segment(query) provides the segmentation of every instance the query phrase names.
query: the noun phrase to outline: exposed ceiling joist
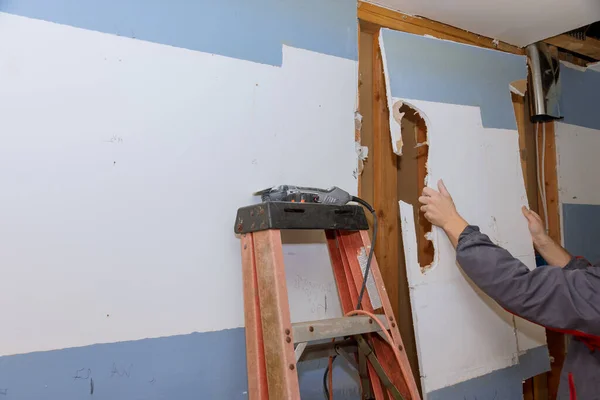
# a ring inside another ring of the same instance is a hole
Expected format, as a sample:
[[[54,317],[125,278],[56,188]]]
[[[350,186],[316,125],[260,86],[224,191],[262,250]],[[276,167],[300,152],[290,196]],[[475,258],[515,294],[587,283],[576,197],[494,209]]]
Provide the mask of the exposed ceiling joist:
[[[425,18],[412,16],[373,4],[363,1],[358,1],[358,18],[362,21],[368,22],[379,26],[414,34],[421,35],[429,35],[441,39],[488,48],[521,55],[525,54],[524,49],[496,40],[439,22]]]
[[[567,34],[563,34],[544,40],[547,43],[563,49],[586,56],[595,60],[600,60],[600,40],[594,38],[588,37],[583,40],[579,39]]]

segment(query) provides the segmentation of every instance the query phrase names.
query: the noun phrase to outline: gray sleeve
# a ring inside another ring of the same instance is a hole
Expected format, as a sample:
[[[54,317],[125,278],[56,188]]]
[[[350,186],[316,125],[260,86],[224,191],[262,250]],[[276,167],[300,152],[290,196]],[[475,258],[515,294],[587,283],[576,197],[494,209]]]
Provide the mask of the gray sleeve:
[[[493,244],[487,236],[481,233],[477,227],[470,226],[461,234],[457,248],[457,259],[461,267],[476,285],[508,311],[547,328],[591,335],[600,335],[600,276],[595,272],[596,268],[583,268],[585,261],[577,259],[572,260],[566,268],[548,266],[540,267],[531,271],[521,262],[504,249]]]

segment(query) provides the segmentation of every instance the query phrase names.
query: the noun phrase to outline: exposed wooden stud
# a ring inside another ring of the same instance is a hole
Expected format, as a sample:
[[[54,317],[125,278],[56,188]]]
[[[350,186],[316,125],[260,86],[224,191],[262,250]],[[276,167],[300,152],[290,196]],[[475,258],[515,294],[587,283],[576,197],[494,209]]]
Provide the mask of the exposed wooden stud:
[[[374,204],[374,199],[373,142],[373,65],[373,34],[377,31],[372,24],[365,23],[361,21],[359,25],[359,83],[358,88],[359,104],[358,109],[362,117],[362,123],[360,135],[360,139],[361,145],[366,146],[369,150],[368,158],[363,164],[363,170],[359,177],[359,190],[360,196],[370,204]],[[370,212],[367,217],[371,226],[373,221]]]
[[[413,205],[414,219],[418,221],[420,211],[418,206],[419,188],[418,157],[416,145],[417,141],[417,117],[409,107],[405,105],[399,110],[405,114],[401,121],[401,127],[403,142],[403,156],[398,157],[397,168],[398,199]],[[404,256],[404,244],[402,240],[402,234],[398,237],[398,248],[400,249],[399,272],[400,281],[399,294],[401,314],[399,318],[402,336],[404,340],[413,371],[419,371],[418,358],[410,297],[406,264]],[[421,263],[423,253],[419,250],[420,261]],[[418,231],[419,236],[425,235],[423,231]]]
[[[440,39],[450,40],[460,43],[469,44],[481,47],[488,48],[521,55],[525,54],[524,49],[519,47],[502,42],[496,41],[494,39],[479,35],[445,24],[424,18],[412,16],[369,3],[358,1],[358,17],[361,21],[365,21],[383,27],[420,35],[430,35]]]
[[[399,251],[397,245],[397,240],[399,233],[399,215],[396,180],[396,168],[397,156],[393,153],[390,141],[388,109],[387,104],[385,78],[384,78],[382,57],[378,44],[378,35],[373,35],[373,121],[373,146],[372,153],[373,171],[374,207],[377,212],[379,226],[375,252],[394,313],[397,319],[399,314],[398,309],[399,300],[398,291],[399,277],[398,273]]]
[[[540,124],[536,133],[539,139],[539,146],[538,150],[541,154],[543,142],[544,126],[545,124],[545,146],[544,165],[540,165],[542,157],[539,157],[540,164],[538,168],[544,168],[544,180],[543,184],[546,192],[546,203],[548,214],[548,232],[552,239],[559,243],[561,242],[560,221],[558,195],[558,182],[556,164],[556,152],[554,126],[554,122]],[[550,355],[552,357],[551,370],[547,375],[548,381],[548,394],[550,399],[556,399],[560,380],[560,376],[564,362],[566,353],[565,339],[564,335],[553,331],[547,330],[547,342]],[[544,209],[541,197],[538,195],[540,215],[544,218],[543,211]]]
[[[535,126],[529,119],[529,99],[526,92],[524,97],[511,93],[512,97],[519,137],[519,145],[523,175],[525,185],[530,208],[538,213],[541,203],[538,199],[538,195],[536,153],[536,142],[535,137],[536,133]],[[523,390],[525,400],[548,400],[548,379],[547,374],[542,374],[534,377],[524,382]]]

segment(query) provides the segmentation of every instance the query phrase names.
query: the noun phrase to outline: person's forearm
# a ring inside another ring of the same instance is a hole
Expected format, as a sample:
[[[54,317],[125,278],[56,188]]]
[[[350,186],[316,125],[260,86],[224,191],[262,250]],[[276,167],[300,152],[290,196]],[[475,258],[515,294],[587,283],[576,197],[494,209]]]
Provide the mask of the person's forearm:
[[[534,246],[536,249],[548,264],[553,266],[564,267],[569,263],[572,257],[565,249],[555,242],[549,237],[549,236],[545,235],[538,239],[534,239]]]
[[[443,229],[448,237],[453,247],[455,248],[457,247],[460,236],[468,225],[468,224],[462,217],[458,216],[450,221],[447,225],[443,227]]]

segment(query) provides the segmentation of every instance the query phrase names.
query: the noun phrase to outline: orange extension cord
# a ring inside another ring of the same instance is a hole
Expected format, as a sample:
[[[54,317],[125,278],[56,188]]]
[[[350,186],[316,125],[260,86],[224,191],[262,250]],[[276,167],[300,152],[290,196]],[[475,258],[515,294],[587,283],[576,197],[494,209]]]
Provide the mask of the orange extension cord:
[[[379,325],[383,333],[386,337],[387,343],[391,345],[393,351],[398,364],[402,369],[402,364],[400,359],[400,355],[396,345],[394,345],[394,342],[391,336],[379,319],[377,318],[375,314],[362,310],[354,310],[345,314],[345,316],[365,315],[368,316]],[[328,379],[329,383],[329,400],[333,400],[333,380],[332,371],[333,361],[333,357],[329,356],[329,375]],[[335,342],[335,339],[331,340]]]

